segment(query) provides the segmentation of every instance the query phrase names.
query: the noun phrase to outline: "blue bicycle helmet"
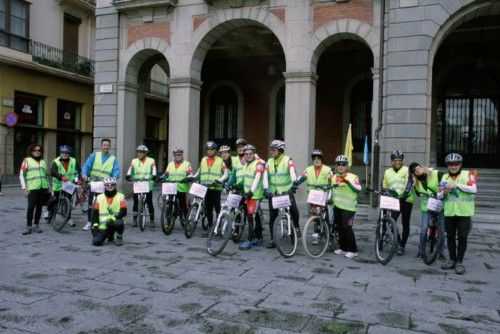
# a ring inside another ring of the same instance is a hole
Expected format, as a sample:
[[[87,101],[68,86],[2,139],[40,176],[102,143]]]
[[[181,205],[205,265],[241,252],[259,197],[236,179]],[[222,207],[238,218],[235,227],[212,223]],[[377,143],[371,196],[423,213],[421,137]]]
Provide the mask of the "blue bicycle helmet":
[[[59,152],[62,153],[69,153],[67,154],[71,153],[71,147],[67,145],[63,145],[59,147]]]

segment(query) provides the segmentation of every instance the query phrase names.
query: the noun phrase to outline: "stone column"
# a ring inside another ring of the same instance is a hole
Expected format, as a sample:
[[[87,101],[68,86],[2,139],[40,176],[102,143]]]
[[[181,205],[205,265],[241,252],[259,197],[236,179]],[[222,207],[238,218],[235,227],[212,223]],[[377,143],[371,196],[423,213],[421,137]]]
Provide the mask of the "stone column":
[[[309,155],[314,147],[315,141],[315,124],[316,102],[316,88],[317,74],[313,72],[284,72],[286,88],[285,99],[285,134],[286,152],[294,159],[297,171],[297,173],[301,173],[310,163]]]
[[[202,82],[192,78],[171,78],[169,81],[169,90],[170,100],[169,113],[168,148],[168,160],[172,159],[171,153],[174,147],[178,146],[184,148],[185,152],[185,159],[191,162],[195,170],[198,166],[199,160],[200,113],[200,91]]]
[[[117,86],[117,97],[118,103],[116,119],[116,143],[112,143],[112,148],[115,147],[116,155],[121,169],[122,179],[126,174],[127,170],[132,159],[135,158],[135,149],[138,143],[137,138],[138,87],[137,85],[126,83]]]

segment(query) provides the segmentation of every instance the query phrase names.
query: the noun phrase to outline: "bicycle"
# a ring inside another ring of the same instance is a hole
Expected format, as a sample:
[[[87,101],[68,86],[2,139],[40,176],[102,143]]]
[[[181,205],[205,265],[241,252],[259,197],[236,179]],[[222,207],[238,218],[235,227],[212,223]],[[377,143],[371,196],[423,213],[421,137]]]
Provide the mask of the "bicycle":
[[[441,241],[441,237],[444,233],[443,228],[439,221],[439,215],[443,208],[443,202],[437,199],[435,194],[428,198],[427,206],[430,219],[427,228],[426,235],[424,251],[422,255],[422,258],[425,264],[429,265],[433,263],[436,259],[438,255],[442,240]]]
[[[62,182],[62,189],[59,194],[57,201],[57,203],[53,204],[52,208],[49,213],[49,223],[52,224],[54,231],[61,231],[64,226],[68,222],[72,207],[72,198],[75,191],[78,186],[70,182]]]
[[[235,243],[242,239],[241,238],[246,224],[246,206],[242,200],[244,196],[243,190],[239,187],[232,187],[224,186],[229,192],[226,201],[223,205],[214,225],[210,228],[207,241],[207,250],[208,254],[215,256],[222,252],[228,242],[230,235],[232,235]]]
[[[133,190],[134,194],[137,194],[138,199],[137,214],[138,224],[141,231],[145,231],[146,217],[149,216],[146,207],[146,198],[149,191],[149,181],[144,179],[139,180],[133,180]]]
[[[204,200],[208,187],[201,184],[197,182],[193,182],[190,188],[189,192],[194,198],[189,210],[186,223],[184,227],[184,233],[187,239],[191,238],[195,230],[198,223],[203,223],[205,219],[205,213]]]
[[[78,186],[74,194],[74,206],[75,208],[79,206],[82,213],[82,214],[86,214],[87,213],[89,209],[88,202],[88,197],[90,193],[90,187],[86,184],[84,182],[78,181]]]
[[[392,258],[399,244],[398,239],[398,235],[399,235],[397,223],[392,216],[392,212],[400,210],[399,200],[394,192],[390,191],[382,192],[369,188],[365,191],[374,193],[380,196],[380,201],[379,205],[380,211],[380,215],[376,226],[375,241],[374,249],[375,249],[376,260],[383,265],[387,264]]]
[[[181,181],[173,181],[163,180],[162,183],[162,188],[160,205],[161,207],[161,216],[160,221],[162,229],[165,235],[170,235],[173,231],[176,219],[180,216],[180,211],[179,200],[177,196],[177,183],[181,183]],[[181,218],[181,223],[183,226],[186,224],[182,222],[182,216]]]
[[[285,192],[283,193],[277,193],[272,196],[272,205],[273,209],[278,209],[278,214],[273,225],[273,240],[280,254],[284,257],[288,258],[294,255],[297,247],[297,238],[295,229],[292,225],[290,213],[290,208],[291,204],[289,192]]]
[[[334,228],[330,225],[328,217],[327,202],[329,195],[329,187],[316,186],[309,191],[307,202],[311,205],[311,211],[312,215],[306,222],[303,229],[302,242],[306,253],[313,258],[319,258],[325,253],[327,249],[335,249],[335,239],[337,238],[331,236],[332,233],[336,233]],[[331,238],[333,242],[329,242]]]

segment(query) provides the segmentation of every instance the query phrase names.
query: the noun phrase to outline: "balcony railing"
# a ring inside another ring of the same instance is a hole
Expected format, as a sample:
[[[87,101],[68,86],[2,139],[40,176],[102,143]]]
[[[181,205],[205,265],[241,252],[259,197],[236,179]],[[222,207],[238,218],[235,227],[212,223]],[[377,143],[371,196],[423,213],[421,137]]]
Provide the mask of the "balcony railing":
[[[29,53],[32,55],[33,61],[51,67],[60,69],[91,78],[94,76],[94,67],[95,61],[91,59],[70,53],[54,47],[35,41],[30,41],[30,48]]]

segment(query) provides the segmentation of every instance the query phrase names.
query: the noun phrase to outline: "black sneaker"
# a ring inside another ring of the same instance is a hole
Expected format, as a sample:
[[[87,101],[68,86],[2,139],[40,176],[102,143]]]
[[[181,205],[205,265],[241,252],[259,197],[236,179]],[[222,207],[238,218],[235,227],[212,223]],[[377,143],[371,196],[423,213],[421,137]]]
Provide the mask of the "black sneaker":
[[[276,248],[276,246],[274,242],[275,241],[271,241],[266,247],[268,249]]]
[[[40,229],[38,224],[36,224],[33,226],[32,233],[42,233],[42,230]]]
[[[441,265],[441,269],[446,270],[451,270],[455,269],[456,265],[455,262],[452,261],[448,261],[448,262]]]
[[[465,273],[465,268],[461,263],[457,263],[459,264],[456,264],[455,269],[455,273],[460,275],[464,275]]]
[[[438,258],[440,260],[438,261],[446,262],[447,260],[446,256],[445,255],[441,255],[441,253]]]
[[[22,235],[28,235],[32,233],[32,230],[31,226],[29,226],[25,229],[27,230],[23,232]]]
[[[301,232],[299,228],[295,228],[296,233],[296,237],[299,238],[301,238],[302,234],[301,236]]]
[[[398,246],[398,250],[397,252],[398,256],[401,256],[405,254],[405,248],[402,246]]]
[[[422,260],[423,258],[422,254],[420,253],[418,253],[415,259],[418,260]]]

